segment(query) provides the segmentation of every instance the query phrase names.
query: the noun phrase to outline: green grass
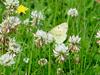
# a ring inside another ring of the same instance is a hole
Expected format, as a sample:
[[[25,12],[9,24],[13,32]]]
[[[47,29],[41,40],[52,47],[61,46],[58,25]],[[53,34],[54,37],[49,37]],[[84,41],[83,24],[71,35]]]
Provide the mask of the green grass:
[[[100,28],[100,20],[98,20],[96,19],[100,18],[100,3],[97,3],[93,0],[18,0],[21,1],[19,2],[30,9],[27,12],[27,13],[19,17],[23,20],[26,18],[30,17],[30,14],[32,10],[38,10],[43,12],[46,17],[44,21],[43,20],[43,25],[39,26],[39,30],[40,29],[47,31],[51,30],[53,27],[63,22],[67,22],[68,19],[67,12],[70,8],[77,8],[78,12],[79,12],[79,16],[75,18],[71,18],[70,16],[68,23],[69,28],[68,29],[68,37],[71,35],[80,35],[81,39],[80,47],[81,47],[79,55],[80,57],[80,62],[79,64],[75,64],[72,59],[72,56],[70,55],[68,60],[66,60],[63,64],[59,64],[55,62],[55,59],[53,55],[53,45],[51,44],[45,45],[41,48],[36,48],[34,42],[33,44],[34,38],[32,33],[36,31],[36,30],[33,26],[32,28],[32,32],[27,30],[30,28],[30,24],[29,27],[28,27],[24,25],[20,25],[17,30],[16,33],[12,33],[10,36],[16,38],[17,42],[21,45],[22,51],[17,57],[16,60],[16,64],[10,67],[5,67],[0,65],[0,75],[25,75],[26,72],[27,74],[28,75],[56,75],[57,68],[61,67],[64,71],[64,74],[62,75],[100,75],[100,55],[98,52],[100,49],[100,48],[96,43],[96,39],[95,37],[96,33]],[[42,67],[38,65],[38,60],[41,58],[47,58],[48,62],[48,64]],[[5,10],[5,6],[0,2],[0,22],[2,22],[2,18],[4,10]],[[24,57],[29,57],[29,63],[27,64],[24,63],[23,60]],[[67,39],[68,41],[68,38]]]

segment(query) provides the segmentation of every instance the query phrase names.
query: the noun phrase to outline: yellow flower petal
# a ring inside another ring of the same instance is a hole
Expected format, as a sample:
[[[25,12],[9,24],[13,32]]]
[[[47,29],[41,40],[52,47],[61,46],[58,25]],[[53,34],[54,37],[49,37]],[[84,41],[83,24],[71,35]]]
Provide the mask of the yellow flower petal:
[[[22,13],[26,14],[25,13],[28,9],[28,8],[22,5],[21,5],[17,8],[17,12],[18,14]]]

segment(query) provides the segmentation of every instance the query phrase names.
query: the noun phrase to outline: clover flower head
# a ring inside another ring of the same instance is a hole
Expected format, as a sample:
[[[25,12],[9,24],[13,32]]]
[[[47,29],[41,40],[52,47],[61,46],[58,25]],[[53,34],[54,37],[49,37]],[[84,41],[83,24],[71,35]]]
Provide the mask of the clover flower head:
[[[14,11],[19,5],[19,1],[17,0],[5,0],[4,5],[5,3],[6,8],[11,11]]]
[[[8,51],[15,53],[17,53],[21,52],[21,48],[20,45],[15,42],[15,39],[10,39],[9,43],[9,47]]]
[[[42,66],[46,65],[48,61],[46,60],[48,59],[42,58],[38,61],[38,64]]]
[[[20,24],[21,22],[21,21],[18,17],[14,16],[10,16],[12,17],[9,17],[9,23],[11,27],[12,28],[13,28]]]
[[[98,31],[96,35],[96,38],[100,38],[100,31]]]
[[[8,52],[7,53],[2,55],[1,57],[0,55],[0,64],[6,66],[10,66],[14,64],[15,64],[14,57],[17,55],[13,54],[12,54]]]
[[[57,75],[63,75],[64,73],[63,69],[61,68],[57,68]]]
[[[44,18],[44,16],[40,10],[39,13],[36,9],[35,11],[32,11],[31,14],[31,18],[36,18],[40,20],[43,20]]]
[[[26,57],[22,60],[27,64],[29,62],[29,58],[27,57]]]
[[[71,8],[68,10],[68,14],[67,12],[68,16],[70,16],[74,17],[78,16],[78,12],[76,8]]]
[[[54,50],[53,51],[55,57],[60,61],[64,61],[67,55],[69,54],[68,47],[65,46],[65,44],[60,44],[56,45]]]
[[[47,39],[45,39],[45,43],[47,43],[45,44],[53,42],[54,38],[53,40],[53,35],[49,33],[47,33]]]
[[[78,45],[81,39],[79,36],[72,35],[74,36],[70,36],[68,41],[71,43],[75,44],[76,42]]]
[[[45,39],[47,38],[47,33],[45,31],[41,30],[37,30],[36,35],[38,37]]]

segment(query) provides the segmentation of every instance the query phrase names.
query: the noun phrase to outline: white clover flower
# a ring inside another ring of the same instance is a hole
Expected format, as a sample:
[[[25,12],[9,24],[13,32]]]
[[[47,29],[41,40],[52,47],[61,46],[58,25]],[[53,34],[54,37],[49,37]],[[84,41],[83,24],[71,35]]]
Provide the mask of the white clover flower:
[[[47,43],[45,44],[53,42],[54,38],[53,40],[53,35],[49,33],[47,33],[47,39],[45,39],[45,43]]]
[[[32,21],[29,22],[31,22],[33,26],[37,25],[41,25],[43,24],[39,21],[46,19],[45,18],[42,12],[40,11],[34,10],[36,11],[32,11],[31,14]]]
[[[100,44],[100,31],[98,31],[96,35],[96,39],[97,38],[99,39],[96,41],[99,46]]]
[[[96,35],[96,38],[100,38],[100,31],[98,31]]]
[[[68,16],[70,16],[74,17],[78,16],[78,12],[76,8],[71,8],[68,10],[68,14],[67,12]]]
[[[10,9],[12,7],[13,8],[14,7],[18,7],[19,5],[19,1],[17,0],[5,0],[4,5],[5,3],[6,8]]]
[[[14,28],[21,23],[20,19],[19,18],[15,16],[11,16],[10,18],[9,16],[9,23],[12,29],[13,28]]]
[[[9,47],[8,51],[15,52],[13,53],[17,53],[21,52],[21,50],[20,45],[16,43],[14,39],[10,39],[9,43]]]
[[[38,62],[39,65],[43,66],[47,64],[48,63],[47,59],[43,58],[41,58]]]
[[[69,48],[65,46],[65,44],[60,44],[56,45],[54,50],[53,51],[55,58],[56,56],[59,61],[64,61],[66,57],[67,54],[68,56],[68,51],[69,53],[68,49]]]
[[[9,33],[10,32],[9,23],[7,19],[3,20],[3,21],[0,25],[1,25],[0,30],[1,28],[0,32],[2,33],[6,33],[4,32]]]
[[[29,62],[29,58],[26,57],[22,60],[27,64]]]
[[[4,19],[0,25],[2,27],[6,26],[4,25],[8,26],[9,24],[8,18],[6,19]]]
[[[44,45],[42,44],[47,44],[53,42],[53,40],[54,40],[52,35],[51,34],[46,32],[42,30],[37,30],[36,34],[34,34],[35,38],[36,36],[37,38],[35,41],[36,46],[38,47],[42,47]]]
[[[45,31],[41,30],[37,30],[36,35],[38,37],[43,38],[41,39],[46,39],[47,37],[47,33]]]
[[[21,23],[20,19],[18,17],[14,16],[11,16],[6,19],[4,20],[3,21],[1,24],[1,27],[4,28],[6,28],[8,31],[7,32],[11,31],[8,29],[14,28]]]
[[[63,69],[61,68],[57,68],[57,75],[63,75],[64,73]]]
[[[78,45],[81,39],[79,36],[72,35],[74,36],[70,36],[68,41],[71,43],[76,44],[77,43]]]
[[[41,11],[39,13],[36,9],[35,11],[32,11],[31,14],[31,18],[36,18],[40,20],[43,20],[44,18],[44,16]]]
[[[69,44],[68,47],[71,52],[79,52],[80,50],[80,46],[79,45],[81,38],[78,36],[72,35],[74,36],[70,36],[68,42],[69,40]]]
[[[0,57],[0,64],[6,66],[10,66],[14,64],[15,64],[14,57],[17,55],[13,54],[10,54],[8,51],[7,53],[1,56]]]

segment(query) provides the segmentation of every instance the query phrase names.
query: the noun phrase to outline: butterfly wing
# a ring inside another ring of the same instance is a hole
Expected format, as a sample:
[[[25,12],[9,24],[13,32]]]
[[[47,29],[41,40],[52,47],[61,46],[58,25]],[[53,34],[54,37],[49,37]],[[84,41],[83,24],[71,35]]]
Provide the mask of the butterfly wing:
[[[61,35],[60,37],[58,36],[54,36],[54,39],[57,44],[59,44],[63,43],[66,39],[67,35]]]
[[[50,31],[48,32],[52,34],[54,39],[57,44],[63,43],[66,39],[67,35],[66,33],[68,29],[68,24],[67,23],[63,23],[55,27]]]

